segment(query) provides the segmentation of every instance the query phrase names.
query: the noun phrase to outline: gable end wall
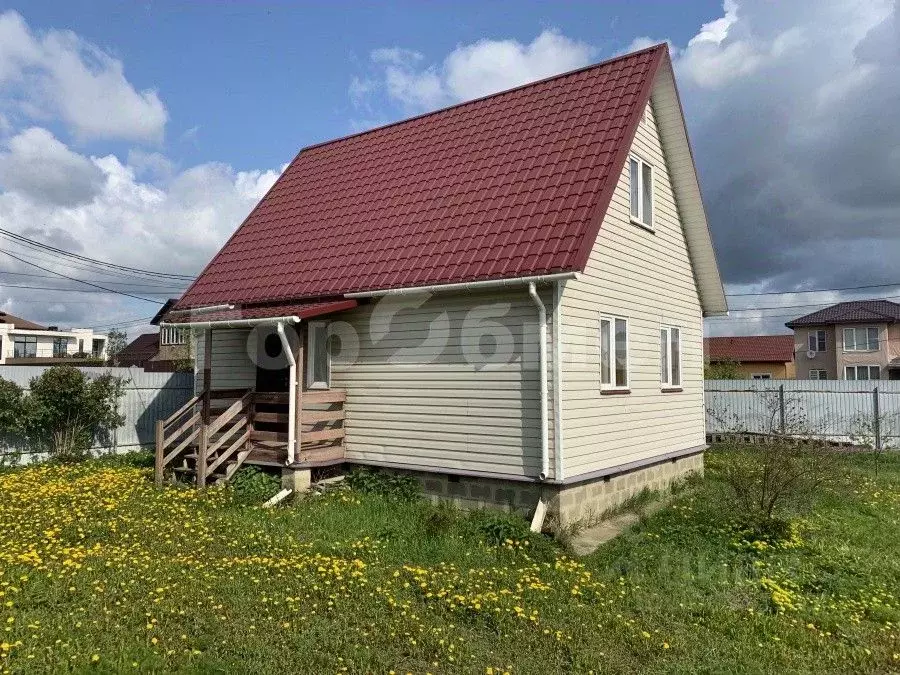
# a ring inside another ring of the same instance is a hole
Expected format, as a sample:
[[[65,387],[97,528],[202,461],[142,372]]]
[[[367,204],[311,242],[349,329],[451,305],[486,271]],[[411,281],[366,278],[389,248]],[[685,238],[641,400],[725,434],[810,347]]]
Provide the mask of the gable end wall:
[[[685,237],[670,178],[670,171],[685,170],[679,163],[692,161],[684,152],[665,160],[654,110],[667,102],[659,98],[655,89],[648,124],[640,123],[631,151],[654,166],[654,232],[649,231],[630,222],[629,172],[627,161],[581,279],[567,281],[562,296],[563,337],[563,399],[562,450],[565,479],[705,445],[703,397],[702,310]],[[602,395],[600,389],[599,318],[604,313],[629,319],[630,395]],[[682,328],[682,392],[666,393],[661,392],[659,329],[667,324]]]

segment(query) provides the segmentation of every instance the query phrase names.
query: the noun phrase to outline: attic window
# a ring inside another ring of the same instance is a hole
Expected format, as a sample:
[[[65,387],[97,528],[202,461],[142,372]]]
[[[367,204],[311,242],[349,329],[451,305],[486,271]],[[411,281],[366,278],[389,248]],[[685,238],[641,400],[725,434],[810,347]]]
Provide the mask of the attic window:
[[[632,221],[649,229],[653,229],[653,167],[640,158],[631,156],[629,161],[630,173],[630,212]]]

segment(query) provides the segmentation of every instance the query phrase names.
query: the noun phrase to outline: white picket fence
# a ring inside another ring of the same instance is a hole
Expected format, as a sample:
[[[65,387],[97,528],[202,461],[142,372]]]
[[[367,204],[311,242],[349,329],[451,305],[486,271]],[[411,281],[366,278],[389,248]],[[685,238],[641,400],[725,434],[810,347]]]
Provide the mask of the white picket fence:
[[[112,433],[110,443],[105,446],[96,446],[93,451],[123,452],[154,444],[155,420],[167,417],[187,402],[193,395],[193,373],[168,373],[146,372],[139,368],[84,367],[79,369],[88,377],[96,377],[107,373],[124,379],[124,393],[119,403],[119,411],[125,418],[125,423]],[[48,366],[0,366],[0,377],[15,383],[27,391],[32,379],[41,375]],[[28,452],[22,457],[23,461],[33,461],[40,458],[39,453]],[[19,450],[9,449],[3,454],[20,454]]]
[[[900,381],[782,380],[706,380],[705,388],[707,434],[742,433],[762,434],[781,433],[822,437],[834,442],[867,445],[883,449],[900,447]]]

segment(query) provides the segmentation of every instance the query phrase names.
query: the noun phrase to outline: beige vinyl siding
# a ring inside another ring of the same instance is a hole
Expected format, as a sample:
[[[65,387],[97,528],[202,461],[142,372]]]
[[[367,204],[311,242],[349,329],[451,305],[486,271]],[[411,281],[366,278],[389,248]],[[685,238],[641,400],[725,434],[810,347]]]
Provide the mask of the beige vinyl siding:
[[[562,300],[563,338],[563,446],[564,474],[567,478],[702,445],[705,439],[703,404],[701,306],[685,239],[652,109],[647,124],[640,123],[631,152],[654,167],[654,232],[630,223],[629,167],[627,161],[582,278],[566,282]],[[628,334],[630,394],[602,395],[600,390],[599,321],[601,314],[628,319]],[[660,327],[672,325],[681,329],[682,392],[663,393],[660,378]]]
[[[255,386],[256,378],[256,366],[249,354],[256,351],[256,334],[249,329],[214,329],[212,335],[211,381],[213,389],[251,388]],[[195,337],[195,390],[199,393],[203,388],[203,371],[205,359],[205,332],[198,332]]]
[[[356,358],[338,351],[332,358],[332,388],[346,389],[346,452],[348,460],[432,469],[438,471],[468,471],[516,477],[536,477],[540,470],[539,384],[537,311],[525,287],[500,293],[437,293],[419,307],[412,306],[410,296],[384,299],[334,317],[334,333],[350,328],[359,340]],[[496,324],[513,338],[513,351],[504,363],[470,363],[464,349],[478,350],[479,341],[489,354],[491,341],[481,336],[493,333],[485,324]],[[548,338],[549,436],[552,469],[552,373],[549,369],[552,352],[552,290],[549,286],[540,293],[547,307]],[[482,325],[473,320],[486,311]],[[463,327],[467,316],[471,325]],[[388,323],[382,318],[393,315]]]

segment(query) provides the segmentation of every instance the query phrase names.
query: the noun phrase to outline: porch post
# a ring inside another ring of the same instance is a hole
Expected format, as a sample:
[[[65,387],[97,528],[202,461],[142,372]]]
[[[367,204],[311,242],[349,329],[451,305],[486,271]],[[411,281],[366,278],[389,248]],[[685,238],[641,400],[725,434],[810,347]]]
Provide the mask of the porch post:
[[[158,419],[155,426],[155,458],[154,469],[155,485],[160,488],[163,483],[164,459],[164,432],[165,434],[164,420]]]
[[[201,421],[204,426],[209,425],[210,413],[211,370],[212,334],[212,328],[205,330],[204,339],[204,354],[203,377],[204,387],[203,391]]]

